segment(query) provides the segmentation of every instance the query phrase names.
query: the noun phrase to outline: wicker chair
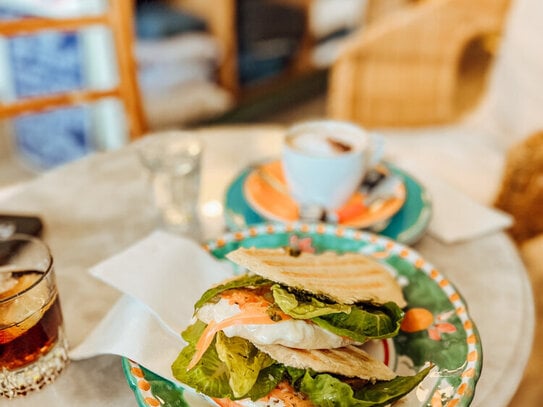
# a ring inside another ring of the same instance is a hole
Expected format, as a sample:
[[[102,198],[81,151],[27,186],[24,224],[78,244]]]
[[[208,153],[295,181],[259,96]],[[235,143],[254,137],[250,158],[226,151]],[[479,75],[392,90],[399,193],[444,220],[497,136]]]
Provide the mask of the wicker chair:
[[[405,7],[413,4],[421,0],[367,0],[364,15],[364,24],[367,25],[382,19],[384,17],[394,12],[402,11]]]
[[[459,74],[465,53],[473,42],[488,35],[494,35],[501,32],[510,0],[427,0],[404,5],[396,12],[387,12],[354,35],[348,42],[332,68],[329,81],[327,114],[333,118],[357,122],[367,127],[410,126],[444,123],[459,117],[458,99]]]

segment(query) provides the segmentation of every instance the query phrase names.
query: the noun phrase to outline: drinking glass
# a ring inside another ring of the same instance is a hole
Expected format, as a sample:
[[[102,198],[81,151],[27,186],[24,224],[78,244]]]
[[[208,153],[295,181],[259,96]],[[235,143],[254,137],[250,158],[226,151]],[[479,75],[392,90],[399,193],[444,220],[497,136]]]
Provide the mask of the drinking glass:
[[[9,398],[21,396],[38,389],[51,382],[61,373],[68,361],[68,346],[63,327],[63,320],[55,278],[52,256],[49,249],[40,239],[26,235],[16,234],[5,238],[0,238],[0,395]]]
[[[158,210],[163,227],[171,231],[194,235],[199,233],[198,205],[200,186],[201,159],[203,151],[203,143],[194,133],[172,130],[149,135],[137,145],[140,159],[149,172],[155,204]]]

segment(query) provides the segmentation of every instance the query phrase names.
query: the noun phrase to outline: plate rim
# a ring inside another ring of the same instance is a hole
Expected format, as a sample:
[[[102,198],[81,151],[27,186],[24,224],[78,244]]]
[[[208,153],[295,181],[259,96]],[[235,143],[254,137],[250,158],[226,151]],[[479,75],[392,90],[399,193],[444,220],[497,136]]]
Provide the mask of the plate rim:
[[[213,239],[202,245],[204,249],[210,252],[223,248],[230,243],[241,242],[246,239],[266,235],[284,233],[313,233],[323,235],[329,235],[334,234],[339,237],[354,240],[365,241],[369,244],[381,245],[389,255],[394,254],[407,261],[431,280],[435,282],[447,297],[460,321],[466,335],[467,352],[466,359],[462,367],[461,382],[451,399],[447,401],[447,406],[454,407],[466,407],[470,405],[475,395],[477,384],[482,372],[484,355],[481,338],[477,327],[469,313],[469,306],[460,292],[452,282],[428,261],[415,250],[401,243],[374,233],[330,224],[297,222],[280,224],[266,222],[249,227],[242,231],[225,233],[221,237]],[[145,382],[143,376],[138,379],[137,375],[133,375],[131,363],[143,370],[149,370],[121,355],[123,372],[128,383],[141,407],[160,406],[152,403],[153,398],[158,403],[146,385],[140,385],[139,380]],[[183,390],[182,384],[171,383]],[[172,383],[167,379],[160,377],[167,382]]]

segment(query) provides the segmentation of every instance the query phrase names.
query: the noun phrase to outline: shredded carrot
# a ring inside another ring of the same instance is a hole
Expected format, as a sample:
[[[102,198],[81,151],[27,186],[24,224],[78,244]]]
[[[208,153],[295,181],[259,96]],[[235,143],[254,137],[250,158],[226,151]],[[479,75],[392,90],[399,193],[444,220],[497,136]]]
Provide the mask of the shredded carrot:
[[[228,290],[222,293],[221,294],[221,298],[226,300],[232,305],[237,304],[241,309],[248,304],[260,304],[263,306],[270,306],[272,302],[265,298],[265,295],[270,292],[268,286],[263,288],[255,289],[238,289]]]
[[[260,400],[268,402],[272,399],[276,399],[283,402],[284,407],[316,407],[310,400],[303,398],[300,394],[296,392],[292,386],[286,382],[282,382],[265,397]],[[222,407],[239,407],[241,404],[226,398],[214,398],[214,401]]]
[[[289,383],[285,382],[280,382],[278,386],[269,393],[263,400],[268,401],[271,399],[277,399],[282,401],[285,407],[314,407],[314,404],[310,400],[302,398],[302,396],[298,393],[295,390]]]
[[[242,405],[240,404],[227,398],[213,398],[213,399],[219,406],[224,407],[239,407]]]
[[[244,289],[238,290],[230,290],[222,294],[221,297],[226,299],[232,304],[237,304],[240,308],[241,312],[238,314],[219,322],[211,321],[207,326],[196,344],[196,351],[186,369],[191,370],[198,362],[211,344],[216,333],[230,326],[241,325],[261,325],[272,324],[278,321],[271,318],[268,312],[269,308],[272,304],[262,296],[250,290]],[[291,317],[279,310],[274,313],[282,320],[292,319]]]
[[[195,366],[211,344],[216,333],[230,326],[245,324],[272,324],[274,322],[268,315],[242,313],[217,323],[218,322],[211,321],[207,326],[202,335],[199,339],[196,345],[196,351],[187,368],[188,371]]]

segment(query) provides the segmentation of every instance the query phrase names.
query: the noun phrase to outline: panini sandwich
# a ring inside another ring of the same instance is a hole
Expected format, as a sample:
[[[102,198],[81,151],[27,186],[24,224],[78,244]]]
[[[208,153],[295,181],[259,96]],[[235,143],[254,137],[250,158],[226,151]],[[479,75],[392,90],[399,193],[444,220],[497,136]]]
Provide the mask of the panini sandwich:
[[[181,334],[187,343],[172,366],[172,372],[177,379],[213,399],[221,406],[384,406],[408,394],[428,373],[429,367],[414,376],[398,376],[387,366],[364,351],[363,344],[369,340],[389,338],[397,335],[404,314],[401,308],[406,305],[401,289],[387,270],[377,261],[359,253],[335,254],[294,253],[288,249],[272,249],[240,248],[226,255],[230,260],[248,269],[248,273],[229,280],[206,291],[195,305],[194,322]]]

